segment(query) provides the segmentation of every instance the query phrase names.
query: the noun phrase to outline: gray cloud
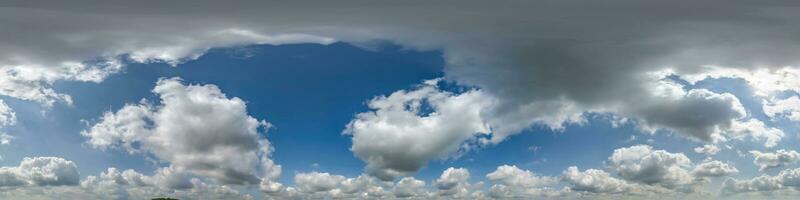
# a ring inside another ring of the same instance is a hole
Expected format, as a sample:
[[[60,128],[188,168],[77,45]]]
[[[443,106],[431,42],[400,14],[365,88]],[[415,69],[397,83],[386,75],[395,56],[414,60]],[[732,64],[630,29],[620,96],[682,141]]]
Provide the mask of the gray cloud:
[[[350,1],[330,3],[300,1],[288,2],[230,2],[223,5],[213,1],[192,2],[190,7],[181,2],[159,3],[156,9],[143,2],[40,3],[20,1],[2,3],[3,17],[16,20],[3,22],[3,38],[16,38],[3,41],[0,62],[9,75],[0,79],[20,86],[5,90],[4,94],[29,99],[62,99],[52,91],[35,90],[38,96],[11,92],[29,85],[34,88],[59,80],[100,81],[107,74],[119,70],[115,65],[104,64],[100,66],[80,63],[98,57],[109,60],[127,57],[138,62],[164,62],[174,64],[197,57],[209,48],[264,43],[277,44],[299,42],[330,43],[331,37],[344,42],[361,43],[376,39],[390,40],[408,47],[443,50],[447,61],[446,76],[449,80],[480,87],[501,100],[501,105],[489,113],[497,140],[526,128],[533,123],[543,123],[558,128],[567,123],[579,121],[581,113],[589,111],[612,112],[653,127],[664,128],[708,141],[711,127],[726,128],[731,117],[729,103],[706,99],[679,98],[666,102],[649,92],[653,82],[664,77],[648,77],[648,73],[669,69],[674,73],[690,74],[702,71],[698,66],[709,65],[753,67],[760,66],[784,66],[798,63],[794,52],[800,48],[794,36],[800,29],[780,24],[794,20],[793,1],[780,1],[764,4],[745,1],[705,2],[646,2],[619,0],[600,4],[580,1],[520,1],[493,3],[479,1],[439,2],[410,1],[388,5],[375,2]],[[705,116],[710,117],[688,123],[680,116]],[[19,67],[48,72],[17,73]],[[686,14],[685,10],[704,10]]]

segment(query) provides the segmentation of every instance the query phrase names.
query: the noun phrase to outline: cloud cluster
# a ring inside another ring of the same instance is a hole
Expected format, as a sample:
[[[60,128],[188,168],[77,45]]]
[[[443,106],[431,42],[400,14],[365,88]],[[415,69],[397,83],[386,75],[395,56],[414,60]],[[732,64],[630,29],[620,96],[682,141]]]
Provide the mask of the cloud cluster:
[[[562,180],[570,185],[571,190],[579,192],[601,193],[606,194],[631,193],[640,193],[644,191],[636,191],[641,190],[643,186],[639,186],[627,182],[627,181],[612,177],[609,173],[602,170],[594,169],[589,169],[581,172],[576,166],[571,166],[562,173]]]
[[[788,164],[796,163],[796,162],[800,161],[800,153],[793,150],[780,149],[775,152],[771,152],[749,151],[754,157],[753,163],[758,166],[760,171],[775,168],[782,167]]]
[[[1,98],[0,100],[0,128],[2,128],[6,126],[14,125],[16,122],[16,114]],[[14,137],[5,133],[1,131],[0,132],[0,145],[3,145],[11,143],[10,142]]]
[[[439,80],[430,80],[415,90],[407,91],[397,91],[388,96],[382,96],[372,99],[368,105],[372,111],[358,114],[347,126],[345,133],[351,135],[353,144],[350,150],[359,158],[367,162],[366,172],[385,180],[391,180],[398,176],[407,175],[418,170],[432,159],[444,159],[464,148],[464,143],[478,135],[486,134],[490,131],[482,117],[483,109],[493,102],[478,91],[473,90],[464,93],[456,94],[440,90],[437,86]]]
[[[639,145],[617,149],[609,158],[607,170],[589,169],[582,171],[574,166],[568,168],[559,176],[545,176],[511,165],[502,165],[484,176],[491,184],[484,186],[484,182],[470,182],[471,173],[466,168],[448,168],[436,179],[428,182],[411,177],[404,177],[396,181],[384,181],[365,174],[355,177],[350,177],[322,172],[295,173],[293,186],[284,186],[277,182],[261,183],[262,196],[267,199],[532,199],[600,199],[630,197],[650,198],[659,197],[690,198],[708,198],[708,194],[678,186],[681,182],[674,178],[687,176],[693,182],[691,186],[702,187],[711,178],[728,176],[738,173],[737,169],[729,164],[714,160],[706,160],[696,165],[689,160],[684,160],[682,154],[656,150],[649,146]],[[17,188],[11,193],[0,192],[0,197],[19,198],[52,198],[56,196],[89,199],[129,199],[164,196],[191,199],[249,199],[254,198],[241,189],[254,188],[250,186],[236,187],[208,182],[214,178],[199,176],[189,172],[177,170],[174,166],[159,168],[150,176],[131,170],[119,170],[111,167],[98,175],[89,176],[78,182],[78,175],[74,163],[58,158],[26,158],[18,168],[28,170],[29,183],[22,185],[2,185]],[[770,191],[796,187],[796,170],[785,170],[775,177],[764,176],[742,181],[731,179],[725,181],[721,195],[730,195],[755,191]],[[62,186],[40,194],[41,186]],[[53,170],[56,168],[70,168],[75,174],[63,173],[70,170]],[[0,183],[11,183],[4,174]],[[277,184],[277,187],[264,190],[269,184]],[[52,178],[54,174],[61,174],[58,179]],[[665,166],[653,166],[654,162]],[[10,168],[1,168],[5,171]]]
[[[691,160],[682,153],[672,153],[662,150],[653,150],[651,146],[644,145],[635,146],[617,149],[608,159],[607,165],[621,177],[626,180],[651,185],[658,185],[667,188],[678,188],[686,190],[694,190],[695,181],[689,171],[692,164]]]
[[[12,167],[0,167],[0,187],[40,186],[52,186],[73,185],[77,185],[79,181],[79,175],[76,164],[71,161],[56,157],[25,157],[18,166]]]
[[[132,199],[137,199],[143,197],[169,197],[195,199],[247,199],[246,195],[242,194],[237,190],[228,186],[207,183],[201,179],[182,172],[178,172],[170,168],[160,168],[151,176],[144,175],[131,169],[120,171],[115,168],[109,168],[97,176],[89,176],[82,180],[79,188],[73,188],[84,193],[85,198],[108,199],[115,199],[119,200]]]
[[[771,118],[785,117],[793,121],[800,121],[800,98],[797,96],[791,96],[791,97],[784,99],[773,100],[764,102],[762,107],[766,115]]]
[[[796,89],[798,58],[792,53],[800,49],[795,36],[800,29],[780,24],[795,19],[790,0],[761,4],[746,1],[697,3],[612,1],[601,4],[569,0],[555,2],[522,1],[491,4],[482,1],[450,2],[404,2],[393,5],[347,1],[334,3],[284,2],[278,3],[269,1],[241,3],[195,2],[190,7],[181,2],[160,3],[157,9],[140,2],[91,2],[67,3],[5,2],[0,10],[0,17],[16,20],[0,22],[7,30],[0,37],[16,39],[0,41],[0,95],[39,102],[45,105],[71,101],[68,95],[59,93],[49,86],[60,81],[102,81],[105,77],[123,70],[125,62],[161,62],[173,65],[197,58],[209,49],[255,44],[328,43],[340,41],[366,46],[371,40],[387,40],[410,48],[442,50],[446,61],[445,80],[480,89],[459,94],[431,91],[426,93],[402,92],[398,95],[423,95],[415,97],[373,100],[386,103],[354,119],[347,131],[354,136],[353,152],[368,163],[367,172],[387,179],[409,174],[417,170],[429,160],[449,156],[473,135],[490,133],[491,137],[481,139],[493,145],[538,123],[560,131],[568,124],[585,122],[585,113],[609,113],[648,132],[669,131],[707,142],[749,136],[765,141],[766,146],[775,146],[783,135],[748,118],[736,96],[699,89],[685,89],[668,79],[672,74],[691,83],[710,77],[734,77],[746,79],[758,93]],[[400,106],[423,100],[461,108],[458,103],[472,103],[466,113],[448,112],[446,106],[439,107],[435,115],[428,115]],[[441,125],[452,116],[465,117],[463,127]],[[791,112],[783,101],[776,101],[772,116]],[[370,137],[395,135],[397,143],[377,142]],[[690,8],[713,11],[682,15],[674,15]],[[394,151],[396,146],[422,144],[416,148]],[[435,138],[416,138],[410,131],[425,133]],[[241,167],[233,167],[231,176],[243,176]],[[192,169],[209,175],[219,171],[207,169]],[[226,181],[242,182],[241,177]],[[499,22],[506,28],[496,28]],[[218,178],[230,176],[215,174]]]
[[[700,188],[710,182],[710,178],[729,176],[738,173],[738,169],[731,165],[720,161],[708,159],[699,164],[695,164],[682,153],[673,153],[662,150],[655,150],[651,147],[646,145],[638,145],[616,149],[606,162],[606,167],[609,171],[594,169],[588,169],[581,172],[575,165],[562,172],[561,181],[567,183],[571,191],[576,192],[586,197],[592,197],[612,195],[632,196],[674,195],[686,197],[688,195],[702,195]]]
[[[87,143],[94,147],[103,149],[111,147],[124,149],[132,153],[145,153],[154,155],[158,160],[170,163],[170,168],[178,172],[188,172],[213,179],[224,184],[254,184],[275,179],[280,173],[280,166],[274,164],[269,156],[273,149],[264,136],[264,130],[270,126],[266,121],[255,119],[247,114],[245,102],[237,97],[229,98],[214,85],[184,85],[179,78],[159,79],[152,91],[160,97],[159,104],[153,105],[144,100],[138,104],[129,104],[115,112],[107,112],[94,126],[80,133],[89,139]]]
[[[709,156],[717,154],[720,150],[720,149],[718,146],[709,144],[707,144],[700,147],[697,147],[693,149],[696,153],[701,153]]]
[[[468,170],[464,168],[454,168],[450,167],[443,172],[439,178],[434,181],[432,185],[438,190],[437,194],[438,196],[458,198],[465,198],[469,196],[472,185],[469,182],[470,174]]]
[[[789,169],[781,171],[778,175],[774,176],[764,175],[747,180],[738,180],[730,178],[725,181],[722,188],[722,194],[727,195],[731,195],[739,193],[756,192],[768,192],[778,190],[794,188],[795,189],[800,188],[800,168],[798,169]]]
[[[16,115],[14,111],[1,99],[0,100],[0,127],[5,126],[12,125],[16,123]]]
[[[705,161],[696,166],[690,173],[697,178],[710,177],[720,177],[733,175],[739,172],[733,165],[719,161],[715,160],[705,160]]]
[[[0,38],[15,38],[0,41],[0,95],[38,102],[46,106],[59,102],[70,103],[70,97],[51,88],[60,81],[82,81],[101,82],[105,77],[123,70],[125,62],[177,64],[201,56],[207,49],[253,44],[317,43],[327,44],[336,40],[363,45],[370,40],[387,40],[410,48],[442,50],[446,63],[444,79],[475,88],[462,93],[447,92],[430,84],[371,100],[370,110],[355,117],[344,132],[353,136],[352,152],[367,163],[366,173],[388,180],[411,174],[424,166],[429,160],[449,157],[469,148],[472,141],[494,145],[534,125],[544,125],[559,131],[569,124],[586,122],[586,113],[608,113],[647,132],[667,131],[708,142],[749,139],[763,141],[765,147],[776,147],[785,133],[751,117],[735,95],[700,89],[685,89],[682,80],[692,84],[708,78],[732,77],[745,80],[764,101],[763,109],[768,117],[795,119],[797,97],[777,97],[783,91],[798,91],[798,27],[785,25],[797,19],[796,1],[752,2],[743,0],[696,2],[644,2],[623,0],[596,2],[566,0],[554,2],[527,1],[495,3],[481,1],[401,2],[390,5],[362,1],[321,2],[194,2],[188,7],[185,2],[47,2],[17,1],[0,3],[0,19],[0,28]],[[204,176],[222,183],[239,184],[261,183],[262,190],[289,193],[301,190],[258,179],[274,179],[281,171],[269,158],[271,146],[262,135],[266,123],[248,115],[243,100],[227,97],[212,85],[185,85],[174,79],[163,79],[153,91],[162,99],[159,103],[135,103],[106,114],[84,134],[93,148],[122,148],[132,153],[150,154],[171,166],[167,169]],[[732,171],[721,163],[707,162],[693,174],[693,164],[686,156],[641,146],[616,150],[607,163],[617,179],[650,186],[673,188],[695,187],[697,175],[728,174]],[[530,194],[543,191],[526,179],[500,178],[505,173],[529,176],[524,170],[498,169],[490,195],[513,195],[518,192]],[[582,183],[621,184],[592,169],[581,172],[576,169],[566,171],[587,191],[626,191],[612,186],[591,187]],[[798,156],[754,153],[761,170],[782,165]],[[402,179],[403,186],[391,190],[411,195],[421,185],[413,179]],[[0,124],[12,123],[10,109],[0,102]],[[363,194],[378,194],[380,190],[368,187]],[[678,15],[689,9],[704,11]],[[589,177],[598,177],[599,181],[584,181]]]

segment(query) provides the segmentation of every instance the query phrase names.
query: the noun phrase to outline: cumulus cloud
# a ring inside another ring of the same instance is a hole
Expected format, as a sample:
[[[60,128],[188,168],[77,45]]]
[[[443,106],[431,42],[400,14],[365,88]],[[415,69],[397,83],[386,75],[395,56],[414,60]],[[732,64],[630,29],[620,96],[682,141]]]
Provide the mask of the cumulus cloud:
[[[753,140],[764,140],[764,147],[773,147],[777,145],[777,143],[781,141],[785,134],[782,130],[775,128],[771,127],[767,127],[762,121],[755,119],[751,119],[747,120],[741,121],[736,121],[732,124],[731,128],[722,132],[730,138],[741,140],[745,138],[749,138]]]
[[[747,180],[738,180],[730,178],[723,183],[722,194],[729,195],[740,193],[755,192],[769,192],[777,190],[788,189],[792,188],[796,189],[800,188],[800,169],[788,169],[781,171],[777,176],[772,176],[764,175]]]
[[[1,98],[0,101],[0,127],[5,126],[12,125],[16,123],[16,114]]]
[[[18,166],[12,167],[0,167],[0,187],[38,186],[52,186],[77,185],[79,181],[79,174],[76,166],[74,162],[57,157],[25,157]]]
[[[272,148],[261,130],[268,128],[269,124],[265,121],[255,119],[247,114],[245,102],[237,97],[229,98],[214,85],[184,85],[179,78],[159,79],[153,91],[161,99],[158,105],[152,105],[144,100],[138,104],[129,104],[117,111],[105,113],[98,123],[81,133],[88,138],[87,144],[102,149],[111,147],[124,149],[132,153],[148,153],[171,165],[171,169],[181,173],[185,171],[211,178],[220,182],[230,184],[250,184],[259,183],[262,178],[272,180],[280,174],[280,166],[273,163],[269,158]]]
[[[793,121],[800,121],[800,98],[797,96],[792,96],[786,99],[772,100],[769,101],[765,100],[762,107],[765,114],[770,118],[774,118],[782,116],[787,118]]]
[[[358,114],[347,126],[345,133],[351,135],[353,144],[351,150],[356,156],[367,162],[367,172],[384,180],[388,180],[417,171],[426,164],[428,160],[446,158],[462,149],[464,143],[477,135],[489,133],[488,127],[480,117],[485,106],[492,103],[491,99],[487,99],[480,91],[474,90],[459,94],[452,93],[440,90],[437,86],[439,80],[432,80],[412,91],[399,91],[387,96],[382,96],[372,99],[368,105],[372,111]],[[430,112],[425,111],[430,108]]]
[[[692,175],[699,178],[706,177],[716,177],[727,176],[735,174],[739,172],[733,165],[719,161],[715,160],[705,160],[694,168],[691,172]]]
[[[6,133],[0,132],[0,145],[5,145],[10,144],[11,140],[15,139],[14,138],[14,137]]]
[[[709,156],[717,154],[720,150],[719,146],[708,144],[705,145],[702,145],[704,146],[694,148],[694,151],[697,153],[701,153]]]
[[[421,196],[425,195],[426,190],[424,190],[425,185],[426,185],[424,181],[418,180],[412,177],[404,177],[396,184],[392,190],[395,197],[402,198]]]
[[[793,150],[788,150],[782,149],[775,152],[771,152],[749,151],[754,157],[753,163],[758,166],[760,171],[763,171],[769,169],[782,167],[786,165],[795,163],[800,161],[800,153]]]
[[[433,186],[438,190],[437,195],[446,197],[459,198],[464,198],[469,197],[471,190],[473,186],[469,182],[470,174],[468,170],[464,168],[453,168],[451,167],[442,172],[441,176],[433,182]]]
[[[498,166],[496,170],[486,175],[486,178],[493,183],[488,192],[489,196],[495,198],[526,198],[538,197],[538,198],[559,196],[563,195],[562,191],[557,190],[553,188],[558,183],[558,179],[554,177],[542,176],[537,175],[530,171],[521,169],[515,166],[503,165],[502,166]]]
[[[294,178],[295,182],[297,188],[303,191],[312,193],[317,192],[326,192],[339,187],[339,184],[346,179],[344,176],[337,175],[333,175],[326,173],[312,172],[310,173],[300,173],[296,174]]]
[[[610,174],[604,171],[595,169],[590,169],[580,172],[576,166],[571,166],[562,173],[562,180],[570,184],[570,188],[575,191],[583,191],[595,193],[623,193],[632,192],[638,187],[623,180],[612,177]]]
[[[157,169],[153,176],[148,176],[130,169],[122,171],[115,168],[108,168],[105,172],[101,172],[98,176],[93,175],[85,178],[80,184],[80,188],[73,188],[73,190],[83,192],[81,198],[90,199],[112,199],[119,200],[134,199],[152,197],[164,197],[166,196],[178,198],[197,199],[249,199],[246,195],[242,194],[235,189],[227,186],[206,183],[205,181],[185,173],[175,171],[169,168],[163,168]]]
[[[667,188],[693,191],[696,184],[693,176],[690,174],[689,169],[693,164],[690,159],[681,153],[672,153],[662,150],[653,150],[649,145],[638,145],[617,149],[608,159],[607,164],[610,169],[614,171],[621,177],[626,180],[651,185],[657,185]]]

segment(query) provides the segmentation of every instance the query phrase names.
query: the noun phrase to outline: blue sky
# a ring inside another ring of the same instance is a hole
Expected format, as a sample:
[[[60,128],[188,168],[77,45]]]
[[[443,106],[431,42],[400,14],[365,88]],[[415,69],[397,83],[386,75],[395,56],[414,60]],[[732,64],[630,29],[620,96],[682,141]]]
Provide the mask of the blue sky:
[[[800,127],[800,49],[795,2],[760,4],[750,2],[662,3],[611,1],[604,4],[566,0],[557,2],[539,1],[502,2],[464,1],[456,5],[446,2],[269,2],[158,2],[158,8],[147,2],[0,2],[0,32],[0,199],[145,199],[164,196],[186,199],[764,199],[793,199],[800,194],[800,155],[797,151]],[[688,8],[708,11],[686,15]]]

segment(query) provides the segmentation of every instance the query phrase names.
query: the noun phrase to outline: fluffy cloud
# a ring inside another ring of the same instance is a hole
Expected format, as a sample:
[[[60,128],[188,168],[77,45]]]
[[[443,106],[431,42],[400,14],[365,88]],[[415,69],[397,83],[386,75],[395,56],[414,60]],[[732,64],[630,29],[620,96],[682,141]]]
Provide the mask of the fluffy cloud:
[[[119,200],[132,199],[136,199],[144,197],[163,197],[165,196],[178,198],[197,199],[247,199],[246,195],[241,194],[236,190],[230,187],[210,184],[184,173],[177,172],[169,168],[161,168],[157,170],[154,175],[150,176],[144,175],[131,169],[120,171],[115,168],[109,168],[98,176],[88,176],[81,182],[79,188],[72,188],[83,193],[81,198],[90,199],[114,199]]]
[[[294,178],[296,187],[303,191],[312,193],[317,192],[326,192],[339,187],[340,183],[346,179],[344,176],[337,175],[333,175],[326,173],[313,172],[309,173],[302,173],[296,174]]]
[[[175,171],[181,172],[186,171],[213,179],[223,183],[234,184],[252,184],[261,182],[260,178],[275,179],[280,173],[280,166],[274,164],[269,158],[272,148],[260,129],[269,128],[269,123],[255,119],[247,114],[245,102],[237,97],[229,98],[214,85],[184,85],[178,77],[168,79],[160,79],[152,91],[160,97],[160,104],[152,105],[144,101],[137,105],[130,104],[113,113],[105,113],[98,123],[81,133],[89,139],[88,144],[94,147],[101,148],[116,147],[132,152],[150,153],[159,159],[169,163]]]
[[[775,118],[778,117],[783,116],[793,121],[800,121],[800,98],[797,96],[792,96],[785,99],[773,100],[764,102],[762,107],[765,114],[771,118]]]
[[[781,92],[788,91],[792,91],[796,92],[800,90],[800,69],[789,66],[783,66],[772,68],[753,68],[747,69],[731,68],[715,65],[702,66],[696,73],[690,73],[681,76],[692,84],[708,78],[714,78],[714,79],[727,77],[743,79],[751,86],[757,96],[764,97],[774,97]],[[765,110],[766,113],[774,113],[769,111]]]
[[[13,167],[4,167],[0,168],[0,187],[36,186],[52,186],[73,185],[77,185],[79,181],[79,175],[76,164],[71,161],[56,157],[26,157],[20,162],[19,166]]]
[[[694,151],[697,153],[701,153],[709,156],[717,154],[720,150],[719,146],[707,144],[706,145],[702,145],[704,146],[694,148]]]
[[[758,166],[760,171],[775,168],[782,167],[788,164],[796,163],[796,162],[800,161],[800,153],[793,150],[788,150],[781,149],[773,153],[767,152],[763,153],[759,151],[749,151],[754,157],[753,163]]]
[[[626,193],[636,189],[636,186],[625,181],[613,177],[608,173],[604,171],[595,169],[589,169],[583,172],[579,171],[577,167],[571,166],[562,173],[562,180],[571,185],[571,189],[575,191],[583,191],[595,193]]]
[[[1,98],[0,101],[0,128],[7,126],[12,125],[16,123],[16,114]],[[3,132],[0,132],[0,145],[2,145],[9,144],[14,137]]]
[[[14,111],[1,99],[0,100],[0,127],[5,126],[12,125],[16,123],[16,115]]]
[[[6,133],[0,132],[0,145],[5,145],[10,144],[11,140],[15,138],[14,137]]]
[[[453,168],[451,167],[442,172],[441,176],[433,182],[433,186],[438,190],[438,195],[441,196],[457,198],[466,198],[470,193],[471,186],[469,182],[470,174],[468,170],[464,168]]]
[[[735,174],[739,172],[734,166],[727,163],[724,163],[720,161],[714,160],[706,160],[694,168],[691,173],[693,176],[701,178],[704,177],[714,177],[727,176]]]
[[[651,185],[656,185],[668,188],[673,188],[691,191],[695,184],[694,179],[688,170],[693,165],[690,159],[681,153],[672,153],[662,150],[653,150],[652,147],[645,145],[639,145],[631,147],[616,149],[612,155],[608,158],[607,166],[621,177],[626,180]]]
[[[501,165],[494,171],[486,175],[486,178],[493,183],[488,192],[490,197],[497,198],[509,198],[540,197],[538,198],[559,196],[563,195],[561,191],[556,190],[552,187],[558,184],[558,179],[553,177],[539,176],[530,171],[519,169],[517,166]]]
[[[418,198],[430,197],[432,192],[427,189],[424,181],[416,179],[412,177],[405,177],[396,182],[385,181],[366,175],[362,175],[353,178],[349,178],[339,175],[320,172],[311,172],[309,173],[299,173],[295,175],[295,186],[284,187],[276,191],[266,193],[267,199],[373,199]]]
[[[764,175],[747,180],[743,180],[729,179],[724,182],[722,192],[725,195],[729,195],[738,193],[755,192],[767,192],[777,190],[793,188],[796,189],[800,188],[800,169],[788,169],[781,171],[777,176],[772,176]]]
[[[438,80],[430,80],[415,90],[409,91],[399,91],[387,96],[376,97],[368,103],[372,111],[358,114],[347,126],[345,133],[351,135],[353,144],[350,150],[361,159],[367,162],[367,172],[384,180],[390,180],[398,176],[415,172],[426,164],[428,160],[446,158],[463,148],[463,143],[480,134],[485,134],[489,132],[488,128],[481,117],[484,108],[493,102],[478,91],[474,90],[459,94],[438,90]],[[430,108],[430,112],[425,111]]]
[[[421,196],[425,195],[426,190],[425,192],[424,188],[426,184],[424,181],[418,180],[411,177],[404,177],[396,184],[392,190],[395,197],[402,198]]]
[[[486,175],[486,178],[494,183],[499,184],[512,186],[529,187],[537,187],[544,186],[553,185],[557,183],[557,179],[550,177],[538,176],[532,172],[527,170],[522,170],[515,166],[503,165],[498,167],[495,171],[490,173]]]
[[[735,121],[730,128],[730,129],[723,131],[723,134],[728,136],[734,139],[742,140],[745,138],[752,138],[750,139],[755,140],[764,139],[764,147],[772,147],[776,146],[779,141],[783,138],[785,134],[782,130],[775,128],[767,127],[764,123],[759,120],[755,119],[751,119],[744,121]]]

